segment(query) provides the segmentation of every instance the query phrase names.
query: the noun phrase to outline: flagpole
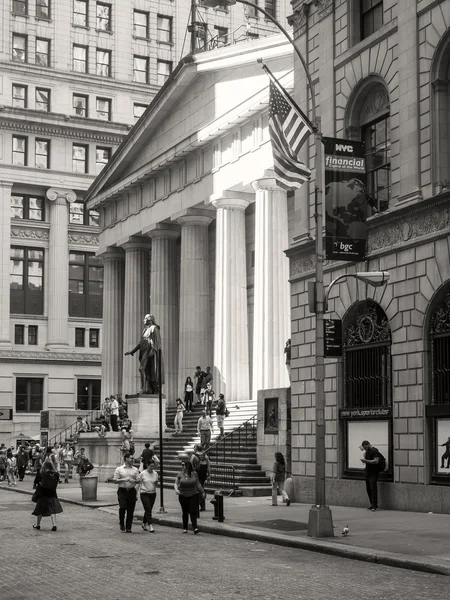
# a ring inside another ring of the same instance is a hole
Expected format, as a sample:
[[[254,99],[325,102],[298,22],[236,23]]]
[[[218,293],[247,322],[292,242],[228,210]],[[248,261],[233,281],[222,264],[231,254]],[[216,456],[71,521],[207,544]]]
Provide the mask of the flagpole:
[[[293,48],[303,67],[306,77],[311,99],[311,111],[315,142],[315,195],[316,199],[315,222],[316,251],[315,286],[316,341],[315,356],[315,439],[316,443],[315,454],[315,502],[309,511],[308,536],[315,537],[332,537],[334,534],[331,510],[326,504],[325,457],[325,421],[324,417],[325,403],[324,378],[325,373],[324,364],[324,335],[323,331],[324,309],[323,260],[323,197],[324,173],[322,135],[320,121],[317,116],[314,86],[308,66],[299,49],[290,35],[282,25],[268,12],[256,4],[245,0],[202,0],[205,6],[231,5],[237,2],[251,7],[260,12],[282,32]]]

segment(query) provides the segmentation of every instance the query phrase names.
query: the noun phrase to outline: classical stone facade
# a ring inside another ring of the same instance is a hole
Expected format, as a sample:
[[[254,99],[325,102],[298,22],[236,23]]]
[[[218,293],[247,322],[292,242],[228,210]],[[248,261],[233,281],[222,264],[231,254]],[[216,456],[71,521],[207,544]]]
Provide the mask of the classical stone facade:
[[[327,500],[329,504],[367,504],[358,447],[365,438],[380,448],[388,461],[387,471],[380,476],[380,507],[450,512],[450,470],[445,445],[450,437],[450,363],[449,344],[450,270],[449,251],[450,233],[448,181],[448,75],[450,39],[450,2],[384,0],[370,16],[357,2],[336,0],[332,2],[293,1],[295,41],[303,48],[314,81],[324,136],[366,141],[369,189],[378,210],[369,218],[366,260],[360,263],[325,261],[325,285],[338,276],[359,271],[389,270],[389,285],[375,289],[351,278],[342,280],[331,291],[327,317],[343,320],[343,358],[326,359],[325,399]],[[308,283],[314,280],[315,254],[310,236],[314,235],[313,181],[295,196],[298,218],[294,245],[289,249],[292,323],[292,460],[296,500],[307,502],[314,500],[315,450],[315,319],[308,306]],[[295,66],[297,100],[305,106],[304,75],[300,64]],[[304,151],[306,157],[314,155],[312,146]]]
[[[103,373],[115,371],[122,394],[138,392],[137,358],[125,357],[115,348],[131,349],[140,338],[144,313],[152,312],[161,328],[165,376],[164,392],[170,405],[183,393],[186,376],[194,376],[196,365],[212,367],[215,393],[224,392],[230,407],[254,397],[256,414],[256,390],[266,387],[285,387],[289,384],[283,351],[289,332],[290,313],[289,302],[288,262],[283,252],[293,231],[293,199],[274,181],[268,126],[269,81],[256,58],[264,58],[287,88],[293,88],[292,49],[282,36],[272,36],[242,47],[231,47],[194,56],[180,63],[171,80],[151,105],[139,129],[132,131],[106,170],[97,179],[88,192],[88,207],[100,211],[100,254],[111,267],[105,270],[104,329],[114,331],[109,347],[103,350]],[[124,269],[124,289],[115,283]],[[105,374],[101,383],[108,391],[109,381]]]

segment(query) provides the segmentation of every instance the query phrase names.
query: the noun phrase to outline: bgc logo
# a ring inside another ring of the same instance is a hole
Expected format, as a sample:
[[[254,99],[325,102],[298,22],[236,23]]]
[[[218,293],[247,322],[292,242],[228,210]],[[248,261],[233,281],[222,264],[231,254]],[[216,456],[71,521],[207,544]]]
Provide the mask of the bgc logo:
[[[340,144],[336,144],[335,147],[335,151],[345,152],[349,153],[353,153],[353,147],[352,145]]]
[[[335,251],[342,252],[342,253],[353,252],[353,248],[354,244],[352,243],[344,243],[341,241],[334,241],[334,245]]]

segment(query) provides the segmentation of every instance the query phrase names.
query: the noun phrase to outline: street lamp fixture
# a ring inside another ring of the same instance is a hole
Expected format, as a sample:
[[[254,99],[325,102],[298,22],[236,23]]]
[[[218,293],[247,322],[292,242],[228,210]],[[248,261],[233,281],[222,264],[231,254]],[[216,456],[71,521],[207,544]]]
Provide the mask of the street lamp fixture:
[[[331,282],[325,292],[324,305],[324,312],[328,312],[328,301],[330,292],[332,288],[337,282],[347,278],[354,278],[374,287],[379,287],[387,284],[390,278],[390,273],[386,271],[373,271],[371,272],[360,272],[344,274],[337,277]]]
[[[206,7],[210,7],[212,8],[219,7],[223,7],[225,8],[236,4],[236,0],[203,0],[202,5]]]

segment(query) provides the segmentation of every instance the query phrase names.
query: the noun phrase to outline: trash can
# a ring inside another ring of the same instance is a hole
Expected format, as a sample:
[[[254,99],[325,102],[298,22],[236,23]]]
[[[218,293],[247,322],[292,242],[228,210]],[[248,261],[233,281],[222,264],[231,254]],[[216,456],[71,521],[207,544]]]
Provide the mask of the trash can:
[[[98,476],[86,475],[85,476],[81,476],[80,481],[82,493],[82,501],[93,501],[97,500],[97,496]]]
[[[224,497],[227,493],[221,490],[220,490],[214,492],[214,498],[210,502],[214,507],[214,515],[211,519],[216,520],[219,522],[223,522],[225,520],[224,513]]]

